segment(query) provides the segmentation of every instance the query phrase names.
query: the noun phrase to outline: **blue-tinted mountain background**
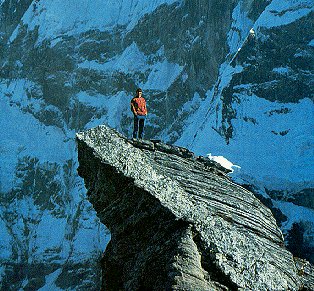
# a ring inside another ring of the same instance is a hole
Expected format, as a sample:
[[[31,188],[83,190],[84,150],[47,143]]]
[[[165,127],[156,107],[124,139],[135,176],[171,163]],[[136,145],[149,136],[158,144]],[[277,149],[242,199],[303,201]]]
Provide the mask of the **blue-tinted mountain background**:
[[[0,0],[0,195],[0,290],[98,290],[100,279],[99,260],[111,235],[100,222],[87,199],[83,181],[77,174],[77,157],[75,133],[101,124],[106,124],[131,137],[133,119],[128,105],[137,88],[141,87],[148,104],[149,116],[146,126],[145,139],[160,139],[165,142],[189,148],[198,155],[208,156],[233,170],[232,178],[251,190],[272,210],[285,236],[287,247],[296,255],[314,262],[314,176],[314,110],[313,101],[314,29],[313,23],[314,5],[312,0],[119,0],[115,1],[87,0]]]

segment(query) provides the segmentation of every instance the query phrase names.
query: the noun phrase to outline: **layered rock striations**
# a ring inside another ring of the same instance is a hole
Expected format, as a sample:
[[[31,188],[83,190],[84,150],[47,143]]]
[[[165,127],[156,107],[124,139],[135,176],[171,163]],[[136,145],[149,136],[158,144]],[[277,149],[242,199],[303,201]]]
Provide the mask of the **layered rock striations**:
[[[284,248],[282,235],[271,212],[249,191],[231,181],[226,170],[208,159],[196,156],[184,148],[170,146],[157,141],[143,141],[129,140],[107,126],[101,126],[77,134],[79,162],[78,174],[84,178],[89,197],[101,220],[111,230],[111,240],[107,247],[102,260],[103,280],[103,290],[293,290],[311,288],[308,271],[302,278],[298,270],[303,269],[305,263],[299,262],[297,268],[291,253]]]

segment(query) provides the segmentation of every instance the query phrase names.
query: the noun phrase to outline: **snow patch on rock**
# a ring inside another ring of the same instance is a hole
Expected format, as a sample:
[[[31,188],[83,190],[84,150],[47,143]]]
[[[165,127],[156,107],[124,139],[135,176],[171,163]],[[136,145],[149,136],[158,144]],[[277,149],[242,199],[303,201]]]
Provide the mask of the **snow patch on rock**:
[[[305,16],[314,11],[313,0],[273,0],[266,8],[259,18],[255,24],[255,26],[268,28],[286,25],[291,23]]]
[[[141,0],[132,1],[124,0],[117,1],[109,0],[110,1],[96,0],[92,1],[86,0],[66,0],[56,0],[52,1],[48,0],[42,0],[38,2],[34,1],[22,18],[22,23],[28,26],[28,30],[34,30],[37,26],[39,29],[39,43],[45,39],[56,40],[62,35],[72,36],[89,30],[96,29],[102,31],[109,31],[118,26],[126,26],[127,31],[131,30],[145,14],[151,13],[163,4],[172,4],[178,0],[155,0],[151,1]],[[10,39],[11,43],[15,39],[18,33],[18,27],[12,35]]]

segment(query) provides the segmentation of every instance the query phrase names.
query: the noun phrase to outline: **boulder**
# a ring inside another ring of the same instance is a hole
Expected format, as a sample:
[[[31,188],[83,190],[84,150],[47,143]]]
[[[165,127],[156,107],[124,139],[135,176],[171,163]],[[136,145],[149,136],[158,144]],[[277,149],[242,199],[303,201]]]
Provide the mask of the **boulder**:
[[[285,249],[282,234],[270,210],[265,206],[249,191],[232,181],[227,175],[228,171],[206,158],[196,156],[186,149],[165,144],[157,140],[129,140],[114,130],[103,125],[77,134],[79,163],[78,174],[84,178],[89,198],[102,222],[107,226],[111,233],[111,240],[107,247],[102,260],[103,281],[102,286],[103,290],[269,290],[298,290],[303,288],[307,283],[297,267],[292,254]]]

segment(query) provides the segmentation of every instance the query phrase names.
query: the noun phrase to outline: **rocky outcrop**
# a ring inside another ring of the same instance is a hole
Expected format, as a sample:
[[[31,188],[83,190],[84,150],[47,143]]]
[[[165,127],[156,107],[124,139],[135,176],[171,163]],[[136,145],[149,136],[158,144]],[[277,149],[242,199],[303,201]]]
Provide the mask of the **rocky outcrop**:
[[[282,235],[270,211],[250,192],[230,180],[225,169],[206,158],[197,157],[186,149],[167,145],[157,141],[145,141],[129,140],[107,126],[101,126],[77,134],[79,162],[78,174],[84,178],[89,197],[101,220],[111,230],[111,240],[107,247],[102,260],[103,279],[103,290],[294,290],[310,288],[309,272],[305,278],[301,271],[306,264],[299,261],[298,269],[291,253],[284,248]]]

